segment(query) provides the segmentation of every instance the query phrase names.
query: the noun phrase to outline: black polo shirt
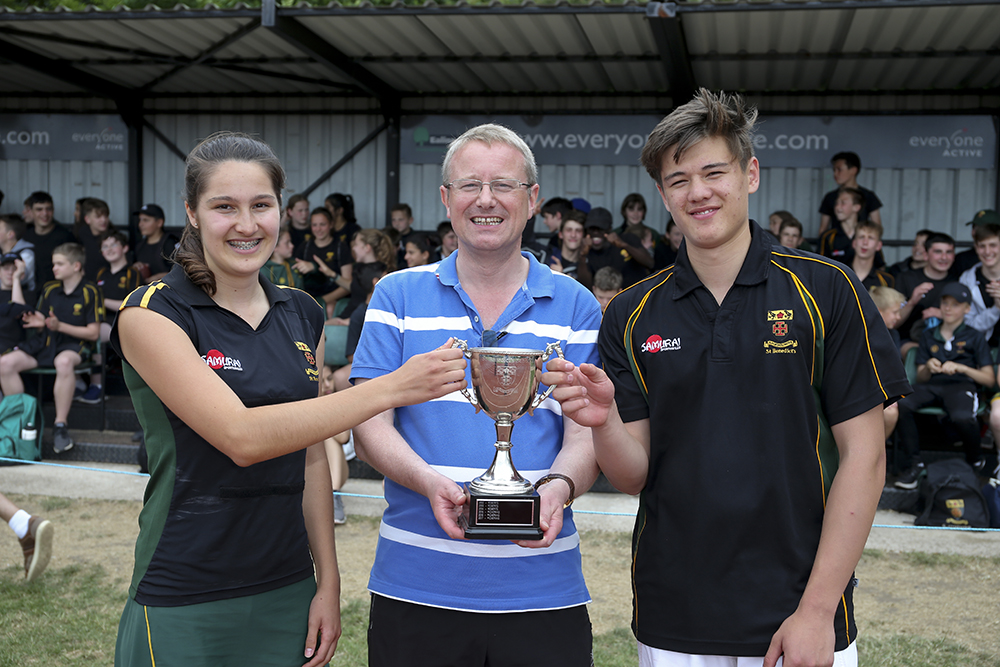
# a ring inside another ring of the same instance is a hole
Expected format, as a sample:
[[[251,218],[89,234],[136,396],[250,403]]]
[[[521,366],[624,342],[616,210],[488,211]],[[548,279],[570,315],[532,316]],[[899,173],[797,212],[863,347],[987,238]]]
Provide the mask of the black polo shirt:
[[[779,625],[796,610],[808,579],[818,546],[827,494],[840,457],[828,426],[846,421],[908,392],[903,367],[878,312],[853,273],[840,264],[807,252],[774,246],[761,228],[751,221],[752,244],[736,280],[720,307],[692,270],[683,243],[675,265],[623,291],[609,303],[598,338],[602,362],[615,385],[617,406],[624,422],[650,419],[650,463],[634,534],[634,630],[639,641],[656,648],[689,653],[762,657]],[[850,587],[846,588],[835,621],[838,651],[856,638]]]
[[[957,282],[957,278],[950,275],[940,279],[931,279],[924,273],[924,269],[914,269],[900,274],[896,277],[895,288],[904,295],[904,298],[909,299],[917,286],[925,282],[933,283],[934,287],[929,291],[914,305],[910,314],[907,319],[896,327],[904,340],[919,340],[919,335],[912,335],[912,331],[915,324],[922,321],[922,315],[925,308],[932,307],[939,307],[941,289],[947,284]]]
[[[862,282],[863,285],[867,291],[876,286],[894,287],[895,279],[886,269],[873,268]]]
[[[982,332],[963,323],[955,331],[952,341],[945,341],[941,333],[941,325],[924,330],[921,335],[916,360],[918,366],[925,364],[933,357],[944,363],[950,361],[977,369],[994,364],[991,352]],[[971,388],[976,387],[976,382],[963,373],[951,375],[937,373],[932,375],[927,383],[941,385],[967,385]]]
[[[33,244],[35,252],[35,264],[36,288],[54,279],[52,268],[52,255],[55,248],[65,243],[75,243],[76,240],[72,232],[60,223],[55,222],[53,228],[43,235],[38,234],[32,224],[26,229],[23,239]]]
[[[128,264],[117,272],[112,272],[110,267],[102,267],[97,274],[97,285],[101,289],[104,299],[122,301],[134,290],[138,288],[142,282],[141,277],[136,269]],[[114,313],[105,313],[109,320],[113,319]]]
[[[94,322],[103,321],[103,298],[96,284],[83,278],[69,295],[65,292],[63,282],[56,280],[45,284],[38,301],[37,310],[47,316],[51,313],[55,315],[61,323],[82,327]],[[85,355],[92,349],[94,342],[76,338],[64,333],[58,333],[43,327],[39,344],[34,338],[21,348],[37,359],[40,365],[45,366],[51,365],[55,355],[62,350],[71,349]]]

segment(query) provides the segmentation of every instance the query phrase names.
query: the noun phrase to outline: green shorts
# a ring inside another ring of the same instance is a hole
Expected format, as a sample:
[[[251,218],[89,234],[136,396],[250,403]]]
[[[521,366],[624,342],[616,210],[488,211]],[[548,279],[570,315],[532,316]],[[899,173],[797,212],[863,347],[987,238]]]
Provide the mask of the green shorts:
[[[264,667],[300,667],[308,660],[304,658],[309,608],[316,589],[315,579],[309,578],[276,590],[249,596],[176,607],[151,607],[140,605],[129,597],[121,618],[115,653],[115,667],[245,667],[249,665]]]

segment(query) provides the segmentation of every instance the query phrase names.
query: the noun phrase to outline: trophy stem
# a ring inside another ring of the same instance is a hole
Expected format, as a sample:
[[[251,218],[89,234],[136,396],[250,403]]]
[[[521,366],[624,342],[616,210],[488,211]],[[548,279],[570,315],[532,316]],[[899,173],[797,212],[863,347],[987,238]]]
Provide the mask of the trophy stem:
[[[509,413],[499,413],[495,422],[497,435],[496,452],[492,463],[486,471],[470,483],[470,490],[479,493],[488,493],[502,495],[517,495],[530,494],[533,490],[533,484],[518,473],[512,461],[510,451],[512,444],[510,439],[514,421]]]

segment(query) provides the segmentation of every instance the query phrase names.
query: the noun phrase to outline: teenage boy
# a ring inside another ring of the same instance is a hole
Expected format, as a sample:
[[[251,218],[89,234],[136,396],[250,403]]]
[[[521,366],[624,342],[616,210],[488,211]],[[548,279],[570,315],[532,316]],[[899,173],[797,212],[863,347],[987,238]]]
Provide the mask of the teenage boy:
[[[610,482],[625,493],[641,493],[633,547],[633,628],[639,643],[639,665],[761,664],[773,667],[781,655],[785,664],[857,664],[852,577],[870,530],[884,481],[883,407],[908,391],[902,365],[874,306],[853,274],[816,255],[778,247],[749,216],[748,198],[760,185],[760,168],[751,144],[756,112],[736,96],[701,89],[693,100],[672,112],[651,132],[640,157],[685,239],[674,267],[619,293],[605,311],[598,342],[604,369],[553,358],[540,381],[553,387],[566,416],[592,428],[598,463]],[[780,387],[781,400],[760,400]]]
[[[549,246],[554,248],[558,246],[560,242],[558,234],[562,228],[562,224],[567,215],[574,210],[572,204],[568,199],[561,197],[554,197],[545,201],[540,210],[544,224],[550,234],[548,242]]]
[[[987,209],[978,211],[966,225],[971,227],[970,232],[974,243],[974,247],[956,254],[955,261],[952,268],[953,275],[960,275],[977,264],[980,260],[975,244],[976,240],[976,231],[980,226],[987,225],[1000,225],[1000,215],[994,210]]]
[[[40,288],[54,279],[52,255],[56,247],[69,243],[76,243],[72,232],[54,219],[54,207],[52,198],[47,192],[37,191],[31,194],[26,201],[26,207],[30,209],[33,226],[25,231],[23,238],[34,246],[35,256],[35,286]]]
[[[971,301],[971,290],[961,283],[951,282],[941,290],[941,324],[925,329],[921,335],[917,355],[917,381],[912,392],[899,402],[899,441],[901,452],[911,465],[895,482],[896,488],[915,489],[924,467],[919,450],[919,435],[914,414],[919,409],[931,406],[943,407],[961,435],[966,461],[979,472],[983,472],[985,461],[980,454],[980,430],[977,416],[979,384],[988,389],[997,383],[990,350],[982,333],[964,323]]]
[[[849,265],[853,258],[854,251],[852,247],[852,243],[859,220],[859,216],[864,204],[864,195],[856,189],[842,188],[835,201],[835,213],[838,224],[821,235],[819,245],[819,254]]]
[[[110,212],[108,204],[103,200],[96,198],[84,198],[80,205],[81,222],[75,226],[76,241],[84,248],[86,259],[84,265],[84,274],[87,280],[96,281],[99,270],[108,266],[101,252],[102,241],[106,232],[112,228],[110,220]]]
[[[879,312],[897,350],[901,349],[901,341],[898,333],[895,328],[899,321],[901,307],[905,301],[905,297],[899,292],[891,287],[885,286],[875,286],[868,289],[869,293]],[[899,413],[898,402],[885,407],[883,415],[884,419],[885,438],[888,440],[897,425]]]
[[[35,291],[35,256],[33,244],[23,239],[27,229],[25,222],[18,215],[2,215],[0,219],[0,254],[15,253],[25,264],[25,271],[21,281],[24,288],[30,291]]]
[[[854,256],[850,265],[867,291],[874,286],[894,287],[894,277],[881,267],[876,267],[876,261],[882,248],[882,237],[883,231],[881,225],[870,221],[859,221],[852,242]]]
[[[28,304],[34,304],[34,293],[24,291],[21,279],[26,271],[26,266],[19,256],[13,253],[7,253],[0,257],[0,355],[24,341],[25,331],[22,325],[22,315],[33,309]]]
[[[414,232],[412,225],[414,220],[411,207],[408,204],[400,203],[393,206],[390,210],[390,227],[398,234],[397,245],[397,267],[406,267],[407,263],[405,260],[406,244]]]
[[[975,226],[973,230],[974,246],[979,262],[961,274],[959,281],[970,289],[972,299],[969,312],[965,318],[965,323],[982,332],[990,347],[996,347],[1000,338],[1000,329],[995,326],[1000,319],[1000,224],[990,223]]]
[[[859,219],[871,220],[881,224],[880,210],[882,203],[873,191],[863,188],[858,184],[857,177],[861,168],[861,161],[859,156],[852,152],[841,152],[834,155],[831,161],[834,180],[837,184],[838,188],[827,193],[822,200],[819,210],[821,217],[819,233],[821,235],[830,228],[831,224],[835,219],[835,204],[840,191],[844,188],[849,188],[859,191],[863,196],[863,205],[859,215]]]
[[[19,373],[41,366],[52,366],[57,370],[53,392],[55,405],[54,450],[57,454],[72,448],[73,442],[67,431],[67,422],[75,387],[75,368],[92,353],[92,343],[98,340],[103,310],[102,296],[96,284],[86,280],[83,275],[84,251],[80,244],[68,243],[57,247],[52,256],[53,271],[55,279],[44,286],[36,311],[24,316],[25,327],[40,330],[38,335],[0,358],[0,387],[5,395],[24,393],[24,385]]]
[[[901,324],[897,327],[903,340],[918,343],[923,320],[934,317],[940,318],[939,305],[941,287],[955,280],[950,275],[954,257],[954,240],[946,234],[934,233],[925,240],[927,263],[923,268],[902,273],[896,279],[896,289],[908,297],[907,303],[903,307],[901,313],[902,319]],[[921,327],[914,328],[919,323]]]
[[[801,223],[797,219],[791,218],[780,223],[777,236],[779,245],[789,248],[793,248],[798,249],[802,242],[803,228]]]
[[[458,239],[452,227],[450,221],[445,220],[438,224],[436,231],[441,243],[437,250],[439,256],[442,260],[447,257],[458,248]]]
[[[605,266],[610,266],[622,274],[624,286],[628,286],[637,282],[648,275],[654,264],[652,255],[646,249],[639,238],[630,233],[619,235],[612,230],[613,217],[610,211],[602,207],[594,207],[587,215],[586,231],[590,239],[590,248],[586,255],[591,272],[595,273]]]
[[[920,269],[926,266],[927,260],[925,245],[927,238],[936,233],[932,230],[927,229],[923,229],[916,232],[911,249],[911,256],[894,264],[889,268],[889,272],[895,277],[906,271]]]
[[[573,277],[586,287],[590,287],[593,281],[593,276],[589,268],[588,255],[584,248],[586,235],[584,229],[587,218],[586,214],[574,210],[568,212],[562,219],[561,226],[558,233],[559,246],[552,249],[552,256],[549,264],[553,271],[560,272]]]
[[[171,267],[173,263],[171,258],[179,242],[178,238],[164,230],[165,216],[162,208],[156,204],[145,204],[138,212],[138,228],[142,238],[138,243],[135,249],[135,261],[133,265],[143,278],[144,283],[151,283],[164,277]]]
[[[100,268],[97,273],[96,282],[102,293],[104,318],[100,326],[101,343],[105,345],[110,341],[111,322],[124,299],[141,284],[141,277],[138,271],[128,263],[128,249],[127,236],[121,231],[109,229],[102,236],[100,251],[107,265]],[[75,401],[86,404],[99,404],[102,396],[102,373],[92,372],[87,390],[83,394],[74,397]],[[100,357],[95,355],[95,364],[100,365]]]

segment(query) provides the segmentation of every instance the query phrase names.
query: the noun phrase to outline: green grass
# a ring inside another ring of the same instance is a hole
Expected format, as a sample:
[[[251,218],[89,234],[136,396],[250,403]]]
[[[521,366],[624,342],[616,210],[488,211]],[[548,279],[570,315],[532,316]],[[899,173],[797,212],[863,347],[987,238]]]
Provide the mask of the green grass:
[[[23,583],[23,570],[16,565],[0,571],[0,666],[59,665],[63,667],[105,667],[112,663],[118,621],[124,601],[123,595],[101,567],[70,567],[49,571],[37,582],[30,586]],[[867,633],[859,637],[859,664],[863,667],[1000,667],[1000,658],[945,639],[934,640],[892,633]],[[367,664],[367,641],[368,601],[352,600],[342,608],[343,633],[332,665],[354,666]],[[634,638],[628,628],[619,628],[594,638],[594,664],[603,667],[633,667],[637,662]],[[935,566],[953,567],[950,557],[921,559],[915,556],[915,562]]]

